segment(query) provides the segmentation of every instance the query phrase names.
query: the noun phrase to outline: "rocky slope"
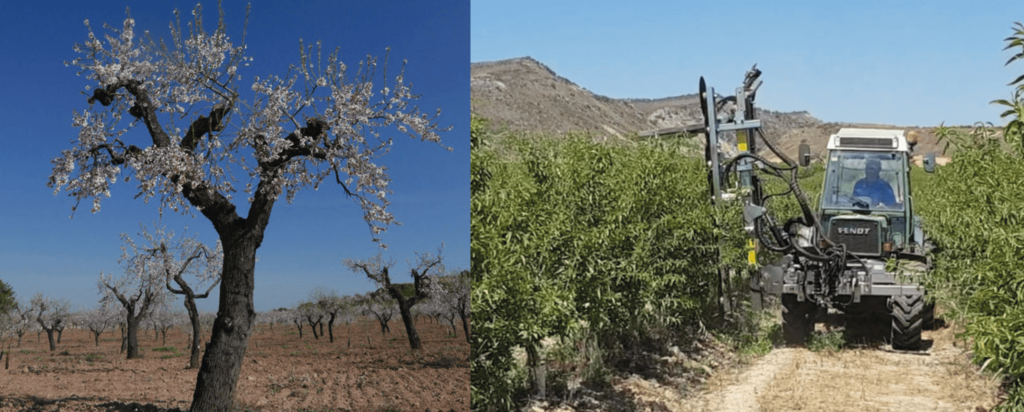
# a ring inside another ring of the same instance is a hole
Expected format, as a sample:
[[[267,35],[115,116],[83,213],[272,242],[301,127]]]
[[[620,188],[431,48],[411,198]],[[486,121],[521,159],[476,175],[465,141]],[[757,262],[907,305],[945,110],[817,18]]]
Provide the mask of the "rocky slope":
[[[614,99],[596,94],[557,74],[542,63],[530,57],[524,57],[493,62],[472,63],[471,68],[472,112],[492,121],[495,127],[517,130],[559,134],[570,131],[588,131],[601,138],[624,138],[647,131],[702,123],[698,96],[693,94],[655,99]],[[780,112],[759,108],[758,117],[762,121],[764,133],[787,153],[795,157],[797,147],[802,140],[806,140],[816,155],[823,154],[828,136],[843,127],[862,127],[895,128],[919,131],[923,139],[916,153],[941,152],[942,147],[938,143],[932,128],[821,122],[806,111]]]

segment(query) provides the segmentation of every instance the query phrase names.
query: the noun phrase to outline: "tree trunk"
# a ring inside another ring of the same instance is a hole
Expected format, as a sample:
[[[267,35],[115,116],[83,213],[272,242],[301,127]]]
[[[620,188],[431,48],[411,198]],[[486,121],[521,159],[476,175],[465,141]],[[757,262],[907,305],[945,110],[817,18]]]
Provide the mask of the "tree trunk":
[[[333,324],[335,320],[335,314],[331,312],[330,317],[328,323],[328,330],[330,341],[330,343],[333,343]],[[321,333],[322,335],[322,331],[321,329]]]
[[[546,395],[546,366],[539,352],[539,343],[532,343],[527,345],[526,351],[527,353],[527,365],[530,375],[531,392],[539,398],[543,399]]]
[[[406,330],[410,345],[412,350],[418,350],[422,349],[422,345],[414,324],[412,315],[411,314],[412,301],[411,299],[404,302],[400,302],[399,307],[401,316]]]
[[[201,327],[198,310],[194,300],[190,298],[187,294],[185,300],[185,305],[188,313],[192,328],[192,337],[190,341],[190,360],[187,369],[192,369],[200,367],[200,353],[199,339],[197,338],[201,333],[200,329]]]
[[[453,336],[457,338],[456,326],[455,325],[454,320],[454,316],[451,317],[446,319],[449,323],[451,327],[452,333]]]
[[[466,315],[460,312],[460,318],[462,322],[464,333],[467,343],[470,343],[470,336],[469,329],[468,320]]]
[[[256,250],[259,246],[267,220],[255,223],[256,228],[243,229],[239,227],[245,223],[234,223],[232,230],[219,231],[224,253],[218,312],[215,320],[198,375],[190,411],[228,412],[233,403],[237,381],[256,314],[253,305],[254,277]],[[250,208],[260,208],[259,202],[255,202]],[[261,205],[267,208],[265,215],[269,216],[269,206]]]
[[[314,335],[314,337],[317,341],[319,338],[317,331],[316,324],[311,321],[309,323],[311,326],[312,331]]]
[[[62,332],[64,329],[65,328],[58,328],[57,331],[57,343],[59,343],[61,342]]]
[[[46,332],[48,336],[49,346],[49,350],[54,352],[56,348],[54,336],[53,335],[54,329],[50,328],[51,329],[45,329]]]
[[[94,331],[95,342],[95,346],[98,347],[99,347],[99,343],[100,335],[101,335],[103,331],[96,332]]]
[[[142,315],[133,318],[129,312],[127,323],[127,360],[140,358],[138,347],[138,330]]]

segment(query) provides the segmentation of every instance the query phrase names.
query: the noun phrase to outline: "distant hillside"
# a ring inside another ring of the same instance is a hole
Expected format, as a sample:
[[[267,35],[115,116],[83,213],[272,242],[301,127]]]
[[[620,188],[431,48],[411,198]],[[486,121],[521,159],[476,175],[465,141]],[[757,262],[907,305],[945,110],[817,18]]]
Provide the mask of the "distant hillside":
[[[703,123],[697,94],[693,94],[655,99],[615,99],[595,94],[560,75],[530,56],[493,62],[472,63],[471,68],[471,91],[473,112],[492,121],[495,126],[516,130],[546,132],[558,134],[570,131],[589,131],[598,136],[621,138],[644,131]],[[779,112],[758,107],[758,118],[762,121],[764,133],[794,158],[800,141],[806,139],[815,154],[819,155],[824,152],[828,137],[842,127],[861,127],[894,128],[920,131],[923,140],[915,152],[920,153],[941,151],[931,128],[843,123],[824,123],[812,116],[808,111]]]
[[[538,131],[560,133],[576,130],[586,130],[611,135],[623,135],[650,127],[645,118],[629,103],[597,95],[556,74],[545,65],[529,57],[501,61],[471,64],[471,81],[472,111],[512,130]]]

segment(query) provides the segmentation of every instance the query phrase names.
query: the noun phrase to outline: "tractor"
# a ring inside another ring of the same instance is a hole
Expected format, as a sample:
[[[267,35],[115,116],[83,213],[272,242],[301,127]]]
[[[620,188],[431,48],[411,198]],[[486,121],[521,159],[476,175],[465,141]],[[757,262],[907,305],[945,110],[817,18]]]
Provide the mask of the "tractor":
[[[832,314],[863,322],[872,322],[876,330],[888,323],[889,333],[884,337],[895,350],[920,350],[922,329],[934,320],[934,306],[926,302],[926,292],[917,280],[931,268],[920,217],[915,215],[909,175],[912,151],[918,140],[915,132],[906,135],[902,130],[845,128],[828,137],[822,191],[816,209],[812,209],[797,180],[798,169],[811,163],[809,144],[801,143],[797,163],[764,137],[753,103],[762,73],[754,66],[734,96],[720,97],[706,87],[703,77],[699,83],[712,202],[742,201],[746,230],[751,236],[749,258],[754,265],[758,251],[772,251],[782,258],[750,272],[752,307],[760,310],[767,295],[775,295],[781,300],[783,337],[788,344],[804,344],[816,324]],[[783,179],[799,203],[799,215],[779,225],[766,205],[771,197],[781,194],[766,194],[761,181],[772,176]],[[772,162],[755,153],[759,140],[783,162]],[[723,153],[734,133],[736,148],[730,158]],[[934,156],[925,156],[925,171],[934,171]],[[721,289],[729,276],[723,268]]]

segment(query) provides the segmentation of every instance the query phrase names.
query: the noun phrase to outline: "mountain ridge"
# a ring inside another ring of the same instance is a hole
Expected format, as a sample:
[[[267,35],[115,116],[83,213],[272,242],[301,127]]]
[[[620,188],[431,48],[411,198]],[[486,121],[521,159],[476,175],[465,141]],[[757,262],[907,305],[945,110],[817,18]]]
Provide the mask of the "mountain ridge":
[[[477,115],[489,119],[494,126],[511,130],[560,134],[572,131],[590,132],[598,139],[618,138],[625,139],[645,131],[685,126],[704,122],[697,93],[655,98],[612,98],[594,93],[569,79],[559,75],[551,68],[533,57],[525,56],[502,60],[471,63],[471,111]],[[932,128],[858,123],[824,122],[814,117],[809,110],[782,112],[760,107],[757,113],[763,125],[763,132],[785,152],[794,156],[800,141],[806,140],[815,154],[824,154],[828,136],[835,133],[842,127],[894,128],[918,131],[922,138],[917,153],[942,151]]]

